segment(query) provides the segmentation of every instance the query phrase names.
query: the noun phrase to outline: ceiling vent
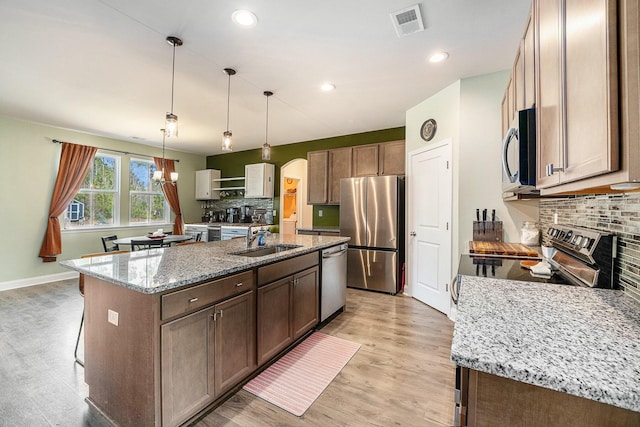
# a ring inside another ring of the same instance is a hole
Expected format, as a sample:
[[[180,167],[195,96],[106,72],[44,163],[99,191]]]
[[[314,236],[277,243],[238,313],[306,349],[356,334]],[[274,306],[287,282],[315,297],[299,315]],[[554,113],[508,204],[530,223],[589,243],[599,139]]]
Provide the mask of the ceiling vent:
[[[390,17],[392,21],[398,37],[402,37],[413,33],[423,31],[424,27],[422,16],[421,16],[419,4],[414,5],[414,6],[391,13]]]

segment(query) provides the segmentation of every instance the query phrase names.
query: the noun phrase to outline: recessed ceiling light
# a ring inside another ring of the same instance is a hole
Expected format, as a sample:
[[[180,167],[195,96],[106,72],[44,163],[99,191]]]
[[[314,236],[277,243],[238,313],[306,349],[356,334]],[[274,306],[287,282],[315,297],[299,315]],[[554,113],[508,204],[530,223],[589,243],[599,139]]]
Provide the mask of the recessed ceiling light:
[[[443,61],[447,59],[449,55],[445,52],[438,52],[434,54],[429,58],[429,62],[434,63],[442,62]]]
[[[232,13],[232,21],[238,25],[244,27],[252,27],[256,25],[258,20],[255,14],[248,10],[237,10]]]
[[[323,83],[321,86],[321,90],[327,92],[331,91],[336,89],[336,86],[334,84],[330,83],[326,82],[328,83]]]

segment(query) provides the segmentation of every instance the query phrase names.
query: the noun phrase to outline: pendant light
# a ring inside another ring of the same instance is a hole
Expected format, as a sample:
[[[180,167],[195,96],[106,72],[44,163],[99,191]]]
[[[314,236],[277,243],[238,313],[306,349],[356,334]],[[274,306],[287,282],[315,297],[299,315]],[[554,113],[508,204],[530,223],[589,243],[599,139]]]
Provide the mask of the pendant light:
[[[173,46],[172,71],[171,96],[171,112],[166,113],[165,130],[163,133],[167,137],[177,137],[178,133],[178,117],[173,113],[174,95],[175,66],[175,54],[176,46],[180,46],[183,44],[182,40],[176,37],[172,36],[168,36],[166,39],[167,43]]]
[[[268,103],[269,97],[273,95],[273,92],[269,91],[264,91],[263,93],[266,98],[266,114],[265,137],[265,142],[262,147],[262,160],[270,160],[271,156],[271,147],[268,142],[268,136],[269,106],[268,108],[269,102]]]
[[[229,121],[230,99],[230,82],[231,76],[236,74],[236,70],[229,68],[224,69],[225,74],[227,74],[228,78],[228,89],[227,112],[227,121],[226,130],[223,134],[222,147],[222,151],[232,151],[232,133],[229,129]]]
[[[153,175],[153,180],[162,184],[169,183],[175,185],[177,181],[179,176],[177,172],[171,172],[170,177],[170,181],[167,181],[164,179],[165,175],[165,137],[167,133],[165,129],[160,129],[163,134],[162,159],[161,170],[156,170]]]

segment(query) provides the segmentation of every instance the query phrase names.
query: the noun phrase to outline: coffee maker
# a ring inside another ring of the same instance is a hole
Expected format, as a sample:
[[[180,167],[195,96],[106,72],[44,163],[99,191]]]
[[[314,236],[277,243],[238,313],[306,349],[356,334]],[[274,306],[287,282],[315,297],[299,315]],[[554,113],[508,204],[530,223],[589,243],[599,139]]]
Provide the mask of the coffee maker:
[[[240,221],[239,210],[238,208],[227,208],[227,216],[226,221],[230,223],[237,223]]]
[[[252,217],[253,213],[252,206],[246,205],[245,205],[240,208],[240,222],[245,223],[251,223],[252,221]]]

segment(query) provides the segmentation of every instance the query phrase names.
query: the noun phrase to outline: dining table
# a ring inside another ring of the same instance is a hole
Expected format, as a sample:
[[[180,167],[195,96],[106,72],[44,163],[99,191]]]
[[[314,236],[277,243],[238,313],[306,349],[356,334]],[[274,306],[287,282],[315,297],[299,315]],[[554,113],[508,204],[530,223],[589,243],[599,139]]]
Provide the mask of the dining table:
[[[156,242],[160,240],[165,244],[178,243],[190,240],[195,237],[192,235],[176,235],[170,234],[162,237],[149,237],[149,235],[129,237],[119,238],[113,241],[114,244],[121,245],[131,245],[131,241],[141,241]]]

